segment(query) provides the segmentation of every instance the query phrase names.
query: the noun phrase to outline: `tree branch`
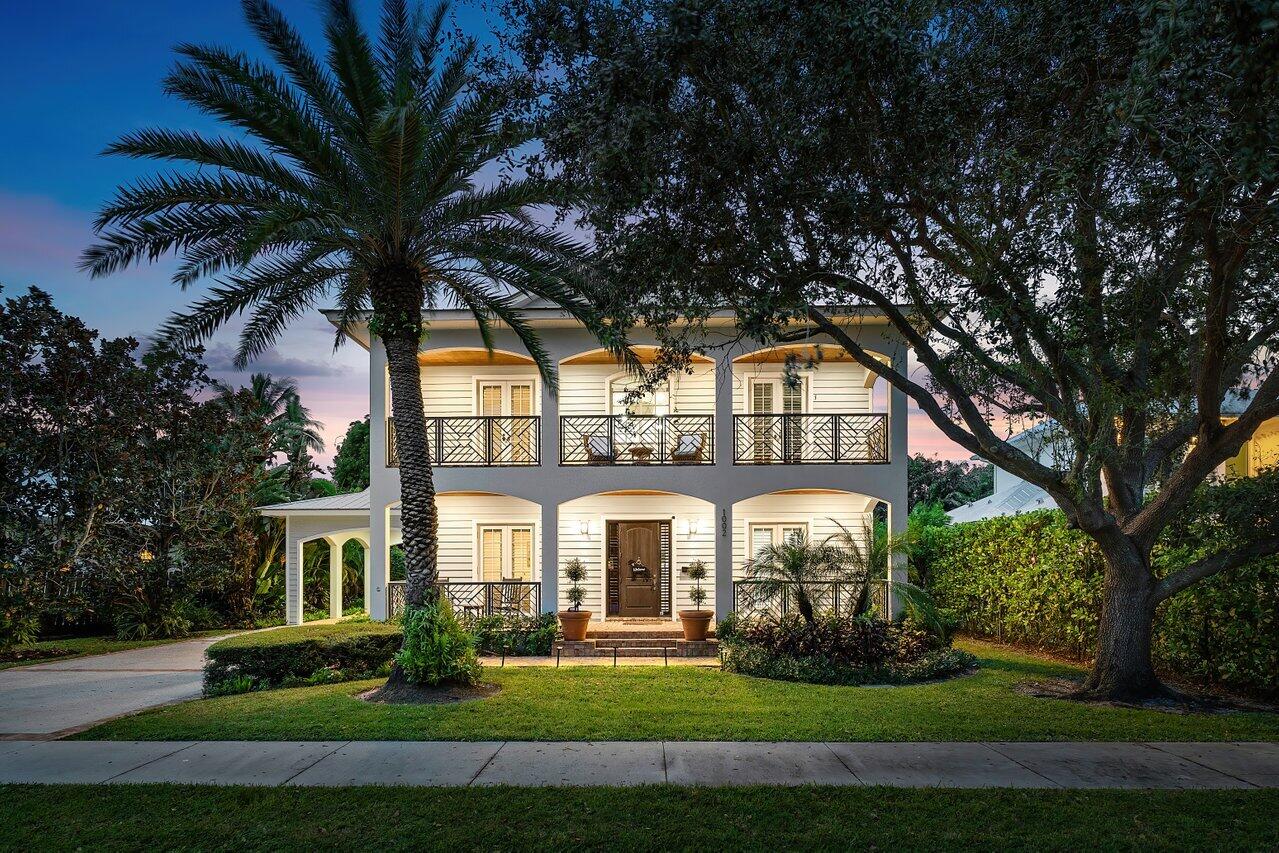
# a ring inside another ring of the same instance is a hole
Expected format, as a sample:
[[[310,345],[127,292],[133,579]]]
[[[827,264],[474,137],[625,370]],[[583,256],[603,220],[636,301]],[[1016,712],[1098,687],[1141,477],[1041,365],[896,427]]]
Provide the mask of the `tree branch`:
[[[1258,541],[1237,550],[1222,551],[1197,561],[1163,578],[1156,586],[1153,595],[1154,603],[1160,603],[1199,581],[1220,572],[1240,567],[1255,559],[1279,553],[1279,536]]]

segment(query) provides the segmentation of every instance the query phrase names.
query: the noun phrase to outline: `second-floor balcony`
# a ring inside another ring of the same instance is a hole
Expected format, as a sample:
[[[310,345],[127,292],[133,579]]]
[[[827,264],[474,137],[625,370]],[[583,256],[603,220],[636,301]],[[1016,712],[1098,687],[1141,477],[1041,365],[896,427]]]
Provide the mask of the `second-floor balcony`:
[[[517,466],[536,466],[540,464],[540,416],[484,416],[426,417],[427,441],[432,465],[439,466],[478,467]],[[387,420],[387,466],[398,467],[399,461],[394,417]]]
[[[560,417],[560,461],[562,465],[698,465],[714,463],[714,415],[693,414],[689,415],[570,415]]]
[[[839,464],[881,464],[889,462],[888,419],[886,414],[876,413],[854,414],[850,413],[814,414],[785,413],[734,415],[734,463],[754,465]]]

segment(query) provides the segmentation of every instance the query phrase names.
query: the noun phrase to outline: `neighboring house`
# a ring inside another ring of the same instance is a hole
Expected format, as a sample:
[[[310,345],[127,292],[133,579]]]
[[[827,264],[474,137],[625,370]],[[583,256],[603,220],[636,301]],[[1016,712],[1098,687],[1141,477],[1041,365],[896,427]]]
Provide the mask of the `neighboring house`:
[[[953,523],[974,521],[1056,507],[1056,503],[1043,489],[995,466],[993,494],[947,512]],[[1264,422],[1236,456],[1217,468],[1217,475],[1225,479],[1256,476],[1262,469],[1279,465],[1279,417]],[[1026,430],[1008,440],[1011,444],[1046,465],[1058,464],[1066,458],[1066,448],[1060,443],[1054,444],[1049,435],[1051,421]],[[1222,403],[1222,422],[1231,422],[1245,409],[1248,402],[1233,394],[1227,396]]]
[[[896,390],[883,395],[889,411],[875,411],[875,376],[816,333],[810,343],[759,350],[715,348],[663,387],[637,399],[629,393],[635,381],[582,327],[552,307],[528,301],[522,309],[560,368],[558,397],[545,388],[530,357],[509,330],[498,331],[494,353],[482,348],[474,319],[461,310],[424,313],[430,329],[420,352],[424,401],[438,493],[440,577],[456,607],[550,612],[567,607],[563,565],[576,557],[588,567],[586,608],[598,619],[672,619],[690,605],[687,566],[701,559],[711,570],[703,584],[720,617],[733,609],[733,584],[761,546],[800,534],[819,541],[843,526],[858,532],[867,527],[877,502],[887,504],[890,528],[901,532],[906,524],[907,446],[905,398]],[[373,619],[387,619],[402,603],[402,585],[389,577],[389,549],[401,540],[398,503],[400,490],[384,350],[362,322],[353,331],[353,338],[370,353],[371,486],[365,492],[263,507],[263,514],[285,518],[287,530],[287,621],[302,621],[300,556],[305,542],[325,538],[333,545],[331,610],[341,613],[341,544],[354,538],[366,547],[364,604]],[[861,344],[902,371],[908,350],[880,315],[864,312],[844,317],[857,325]],[[784,376],[788,354],[807,360],[820,350],[816,366],[799,369],[797,385]],[[731,317],[708,325],[718,342],[734,339]],[[641,331],[634,343],[640,358],[652,358],[657,348]]]

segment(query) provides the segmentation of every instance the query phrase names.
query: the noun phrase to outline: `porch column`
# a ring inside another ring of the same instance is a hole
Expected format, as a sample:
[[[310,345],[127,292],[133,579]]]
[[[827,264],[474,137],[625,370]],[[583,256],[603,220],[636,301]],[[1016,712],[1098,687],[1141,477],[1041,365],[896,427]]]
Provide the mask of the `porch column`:
[[[329,544],[329,618],[334,619],[340,619],[343,613],[343,554],[344,542],[331,538],[327,540]]]
[[[907,399],[905,393],[889,384],[890,466],[900,474],[891,478],[892,486],[889,494],[885,495],[888,505],[888,527],[891,535],[897,537],[904,535],[907,528],[908,510],[908,422]],[[904,583],[908,580],[907,559],[903,552],[890,555],[890,563],[888,567],[888,602],[890,611],[895,618],[901,615],[902,605],[893,588],[893,583]],[[894,351],[892,359],[893,368],[904,375],[908,374],[908,348],[899,345]]]
[[[366,614],[370,613],[371,601],[371,585],[370,562],[371,545],[366,541],[361,542],[363,559],[363,568],[362,572],[363,582],[363,605]]]
[[[559,506],[553,500],[541,505],[541,572],[540,583],[541,611],[545,613],[555,613],[558,609],[558,526]]]
[[[389,504],[378,501],[371,504],[370,515],[370,546],[366,560],[368,566],[366,584],[367,593],[366,610],[374,621],[384,621],[388,619],[388,605],[387,582],[389,575],[390,551],[390,521]],[[370,496],[371,502],[375,495],[371,492]]]
[[[715,375],[714,434],[715,466],[732,466],[734,457],[734,424],[733,419],[734,397],[733,364],[726,352],[716,364]]]
[[[733,608],[733,507],[731,503],[716,504],[714,521],[715,529],[715,616],[717,620],[724,618]]]
[[[302,594],[301,590],[302,542],[294,542],[291,517],[285,516],[285,584],[286,588],[285,603],[285,617],[287,625],[297,625],[302,623]]]

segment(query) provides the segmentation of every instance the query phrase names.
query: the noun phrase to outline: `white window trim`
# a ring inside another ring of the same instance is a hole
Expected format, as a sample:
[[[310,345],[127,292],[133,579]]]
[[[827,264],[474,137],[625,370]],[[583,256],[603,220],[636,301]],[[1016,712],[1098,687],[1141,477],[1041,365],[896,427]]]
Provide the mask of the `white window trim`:
[[[502,530],[503,568],[503,578],[507,577],[506,572],[511,568],[510,563],[512,555],[511,540],[511,531],[515,529],[526,529],[530,531],[530,581],[540,581],[538,532],[535,523],[528,521],[504,521],[500,522],[477,522],[473,530],[473,577],[475,581],[484,581],[483,572],[483,534],[485,530],[498,529]]]
[[[752,386],[757,381],[785,381],[785,371],[761,371],[748,374],[743,385],[743,406],[742,411],[747,414],[753,414]],[[816,371],[808,369],[802,369],[797,373],[803,384],[803,410],[800,414],[814,414],[813,407],[813,378]]]
[[[776,521],[770,520],[763,520],[759,521],[751,520],[747,522],[746,549],[747,553],[746,558],[748,562],[755,559],[757,552],[753,549],[754,535],[757,528],[770,528],[773,532],[774,542],[783,528],[792,527],[802,528],[806,537],[811,536],[811,523],[807,520]]]
[[[626,378],[636,378],[630,371],[620,371],[606,376],[603,385],[603,410],[605,414],[609,415],[626,413],[613,411],[612,386],[615,381]],[[676,395],[678,390],[677,381],[673,382],[668,378],[666,382],[668,416],[680,413],[676,401]]]
[[[509,400],[509,387],[513,384],[532,385],[532,416],[539,416],[541,397],[540,377],[534,376],[524,376],[517,374],[500,374],[498,375],[473,375],[471,387],[472,405],[472,416],[480,416],[481,398],[480,387],[484,384],[499,384],[504,386],[504,399]]]

